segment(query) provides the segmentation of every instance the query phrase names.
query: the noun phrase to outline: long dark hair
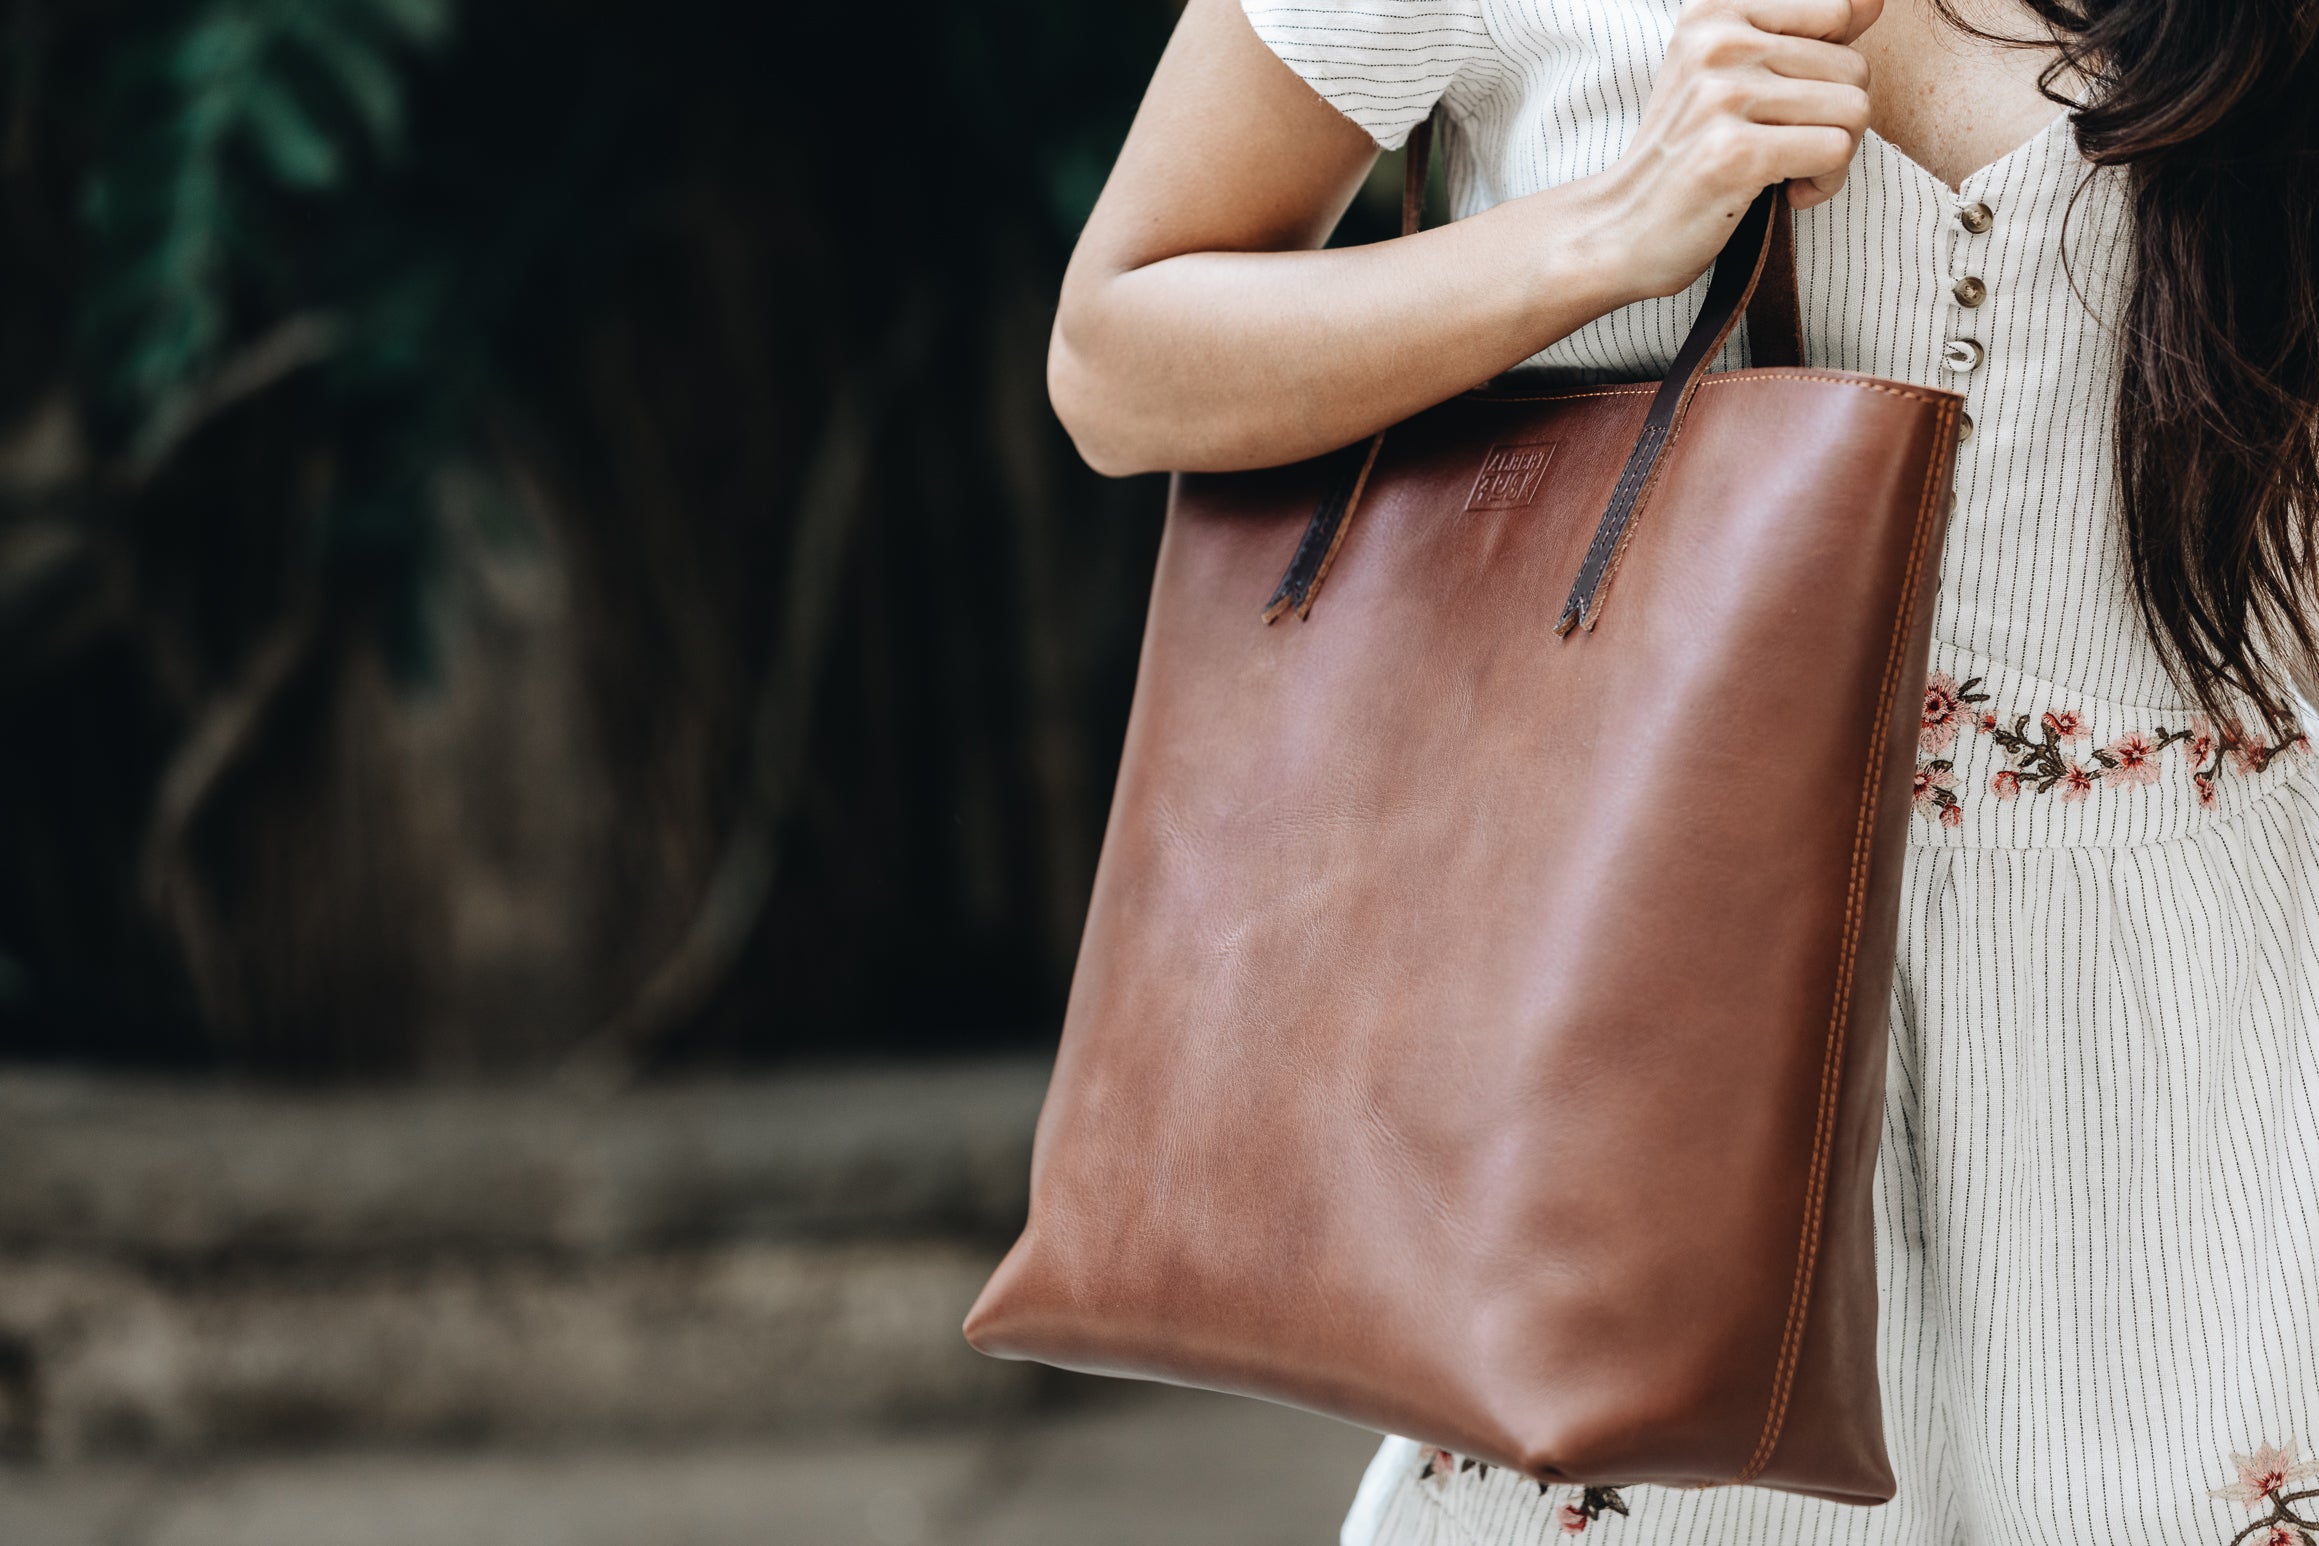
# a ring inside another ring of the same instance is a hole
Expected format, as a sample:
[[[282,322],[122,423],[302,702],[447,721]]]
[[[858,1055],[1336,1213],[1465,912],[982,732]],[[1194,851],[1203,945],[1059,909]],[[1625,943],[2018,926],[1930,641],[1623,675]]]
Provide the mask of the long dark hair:
[[[2319,658],[2319,153],[2319,4],[2312,0],[2019,0],[2050,29],[2061,53],[2042,79],[2048,96],[2073,107],[2081,145],[2091,160],[2130,169],[2135,273],[2121,327],[2125,361],[2117,411],[2125,538],[2143,616],[2183,690],[2220,721],[2248,706],[2278,730],[2290,716],[2289,663]],[[1990,40],[2009,40],[1958,17],[1951,0],[1935,0],[1951,23]]]

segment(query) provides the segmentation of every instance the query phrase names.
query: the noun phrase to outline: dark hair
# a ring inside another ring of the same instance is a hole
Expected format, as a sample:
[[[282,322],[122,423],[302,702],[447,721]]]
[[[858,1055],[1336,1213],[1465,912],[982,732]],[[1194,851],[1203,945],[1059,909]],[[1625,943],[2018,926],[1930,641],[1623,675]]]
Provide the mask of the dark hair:
[[[2019,0],[2050,29],[2061,55],[2041,79],[2048,96],[2075,108],[2076,132],[2091,161],[2127,166],[2132,188],[2133,281],[2121,327],[2124,361],[2117,411],[2124,532],[2140,609],[2181,688],[2219,721],[2248,706],[2278,730],[2292,714],[2286,664],[2319,656],[2319,287],[2319,7],[2315,0]],[[1951,0],[1935,0],[1952,25],[1995,42],[2007,40],[1957,16]]]

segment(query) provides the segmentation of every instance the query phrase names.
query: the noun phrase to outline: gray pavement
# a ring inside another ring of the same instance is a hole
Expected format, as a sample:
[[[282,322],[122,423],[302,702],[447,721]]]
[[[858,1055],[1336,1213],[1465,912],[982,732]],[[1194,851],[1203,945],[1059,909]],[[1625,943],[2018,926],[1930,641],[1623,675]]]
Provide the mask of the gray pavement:
[[[914,1433],[732,1441],[658,1450],[636,1447],[524,1452],[363,1452],[144,1465],[120,1461],[0,1469],[0,1546],[1184,1546],[1326,1546],[1375,1441],[1369,1434],[1261,1403],[1151,1387],[1122,1386],[1034,1416]]]

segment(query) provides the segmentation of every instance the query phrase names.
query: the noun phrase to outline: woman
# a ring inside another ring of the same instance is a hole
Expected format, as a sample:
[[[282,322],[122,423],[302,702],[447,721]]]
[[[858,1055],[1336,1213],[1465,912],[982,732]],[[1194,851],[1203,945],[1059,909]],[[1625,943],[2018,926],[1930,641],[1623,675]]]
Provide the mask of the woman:
[[[1577,376],[1659,375],[1698,307],[1697,280],[1760,187],[1789,180],[1812,361],[1960,389],[1969,407],[1925,701],[1880,1177],[1881,1372],[1900,1499],[1873,1511],[1753,1490],[1634,1493],[1602,1528],[1650,1542],[2307,1543],[2319,1504],[2295,1440],[2319,1438],[2319,791],[2286,675],[2313,654],[2313,516],[2319,513],[2319,8],[2309,0],[1990,0],[1965,16],[1930,0],[1244,0],[1191,0],[1067,277],[1050,359],[1054,404],[1091,464],[1107,472],[1276,465],[1346,444],[1523,362]],[[1390,1439],[1362,1485],[1344,1540],[1385,1545],[1539,1542],[1610,1512],[1611,1496],[1550,1491]],[[1455,222],[1369,248],[1317,251],[1373,162],[1438,110]],[[1780,746],[1778,684],[1717,731]]]

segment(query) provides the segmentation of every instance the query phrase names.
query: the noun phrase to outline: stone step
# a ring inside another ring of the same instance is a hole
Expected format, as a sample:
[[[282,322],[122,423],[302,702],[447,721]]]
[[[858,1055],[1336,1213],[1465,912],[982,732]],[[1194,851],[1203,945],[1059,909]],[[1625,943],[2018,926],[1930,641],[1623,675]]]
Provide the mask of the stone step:
[[[0,1075],[0,1251],[85,1251],[149,1261],[195,1261],[224,1256],[404,1256],[416,1251],[548,1252],[583,1257],[726,1241],[941,1235],[1002,1241],[1023,1216],[1030,1137],[1047,1076],[1043,1060],[1016,1059],[641,1088],[605,1098],[522,1088],[310,1094],[15,1073]]]
[[[121,1454],[206,1455],[376,1444],[638,1442],[978,1419],[1025,1409],[1042,1390],[1043,1370],[979,1357],[960,1338],[959,1324],[995,1259],[987,1248],[942,1243],[857,1242],[741,1245],[585,1263],[503,1257],[327,1269],[266,1267],[184,1277],[95,1261],[0,1259],[0,1391],[0,1435],[17,1455],[58,1462]]]
[[[113,1463],[34,1469],[0,1467],[0,1540],[11,1546],[1188,1546],[1315,1546],[1331,1541],[1376,1438],[1317,1417],[1229,1397],[1144,1387],[1014,1420],[883,1435],[813,1435],[672,1449],[639,1447],[507,1452],[396,1451],[254,1458],[192,1465]]]
[[[646,1088],[608,1097],[486,1089],[318,1094],[11,1074],[0,1077],[0,1451],[55,1460],[129,1453],[212,1455],[323,1444],[625,1442],[982,1417],[1031,1403],[1046,1375],[972,1354],[958,1324],[1020,1220],[1044,1065],[1015,1060]]]

